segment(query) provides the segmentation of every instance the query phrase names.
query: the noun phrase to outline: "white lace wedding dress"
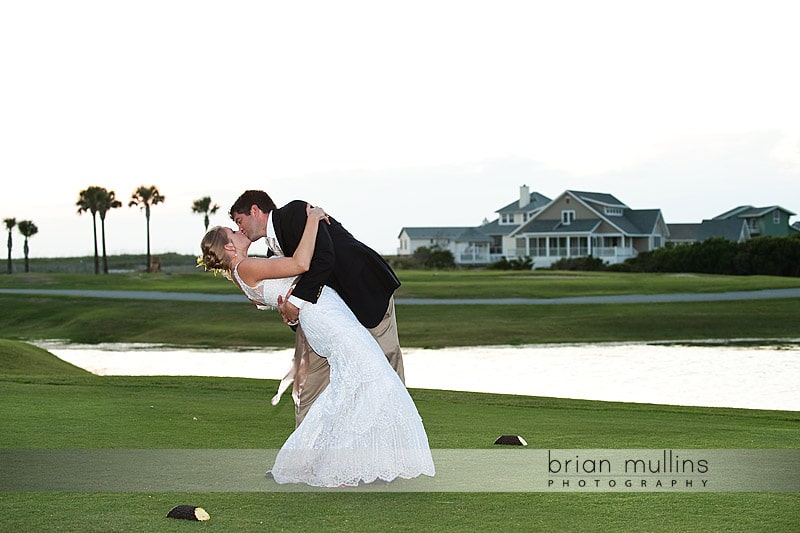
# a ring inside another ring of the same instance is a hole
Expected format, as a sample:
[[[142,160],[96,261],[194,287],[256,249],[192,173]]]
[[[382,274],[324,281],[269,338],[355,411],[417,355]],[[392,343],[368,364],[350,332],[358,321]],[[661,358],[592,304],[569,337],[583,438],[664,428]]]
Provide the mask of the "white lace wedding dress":
[[[330,384],[316,400],[301,423],[290,436],[279,452],[271,473],[277,483],[302,483],[323,487],[353,486],[378,480],[391,481],[397,478],[413,478],[423,474],[433,477],[435,470],[427,437],[421,418],[406,388],[388,362],[380,347],[367,329],[362,326],[335,290],[325,286],[317,303],[305,305],[300,314],[300,322],[309,343],[316,353],[327,358],[330,366]],[[263,280],[254,288],[243,283],[234,268],[234,276],[247,297],[268,306],[277,307],[277,298],[286,294],[294,279]]]

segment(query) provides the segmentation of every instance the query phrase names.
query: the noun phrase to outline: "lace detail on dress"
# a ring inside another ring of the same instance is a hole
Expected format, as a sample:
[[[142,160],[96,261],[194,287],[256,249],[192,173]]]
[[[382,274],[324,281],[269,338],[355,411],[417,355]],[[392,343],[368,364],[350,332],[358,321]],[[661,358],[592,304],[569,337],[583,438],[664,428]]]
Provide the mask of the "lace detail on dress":
[[[305,305],[300,312],[300,322],[311,347],[320,355],[327,358],[330,365],[330,383],[314,403],[303,421],[290,436],[278,454],[271,474],[278,483],[302,483],[324,487],[353,486],[378,480],[391,481],[397,478],[413,478],[422,474],[433,476],[435,471],[426,433],[415,405],[403,383],[391,367],[377,342],[359,322],[335,290],[325,286],[317,303]]]
[[[237,283],[247,298],[271,309],[278,309],[278,296],[284,297],[291,287],[294,282],[295,278],[284,278],[261,280],[254,288],[244,283],[238,273],[239,262],[234,268],[232,273]]]

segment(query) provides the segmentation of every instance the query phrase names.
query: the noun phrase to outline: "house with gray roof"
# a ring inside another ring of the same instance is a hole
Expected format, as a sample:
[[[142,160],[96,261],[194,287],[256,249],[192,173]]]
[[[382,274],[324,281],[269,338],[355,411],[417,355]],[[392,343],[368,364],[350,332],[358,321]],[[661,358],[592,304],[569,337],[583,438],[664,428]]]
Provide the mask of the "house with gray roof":
[[[751,238],[751,233],[747,222],[741,219],[731,218],[733,219],[706,219],[699,223],[674,223],[668,224],[669,234],[668,242],[678,244],[688,244],[696,242],[701,242],[710,238],[723,238],[735,242],[743,242]]]
[[[659,209],[633,210],[611,194],[594,192],[567,190],[538,211],[526,222],[509,234],[504,250],[508,258],[532,257],[534,268],[546,268],[561,259],[591,256],[601,258],[605,263],[614,264],[619,263],[644,251],[648,251],[663,247],[669,235],[668,228]]]
[[[403,227],[399,235],[398,255],[412,255],[420,246],[450,250],[459,265],[486,265],[504,258],[511,259],[531,257],[535,268],[545,268],[561,258],[591,256],[599,257],[608,263],[618,263],[643,251],[662,247],[670,234],[659,209],[633,210],[611,194],[580,191],[566,191],[553,201],[538,192],[530,192],[528,185],[522,185],[517,200],[497,210],[498,219],[475,227]]]
[[[789,221],[792,216],[796,214],[786,209],[776,205],[765,207],[755,207],[747,205],[737,207],[715,217],[711,220],[722,220],[733,219],[744,220],[747,224],[752,237],[763,236],[768,236],[781,237],[788,236],[791,232]]]

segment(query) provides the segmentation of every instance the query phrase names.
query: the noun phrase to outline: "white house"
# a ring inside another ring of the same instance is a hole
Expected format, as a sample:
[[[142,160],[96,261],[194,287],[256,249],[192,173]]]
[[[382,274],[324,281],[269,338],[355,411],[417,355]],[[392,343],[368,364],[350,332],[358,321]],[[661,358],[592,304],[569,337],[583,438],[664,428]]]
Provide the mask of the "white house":
[[[399,241],[398,255],[412,255],[419,247],[438,248],[448,250],[452,253],[457,264],[472,265],[485,265],[499,260],[505,255],[504,250],[508,235],[531,217],[551,200],[536,192],[531,193],[525,184],[520,189],[519,199],[496,211],[500,216],[492,222],[484,221],[483,225],[472,227],[403,227],[398,237]]]
[[[500,259],[501,254],[492,252],[492,238],[481,230],[481,227],[403,227],[399,236],[400,245],[398,249],[398,255],[412,255],[419,247],[436,248],[451,251],[457,264],[487,264]]]

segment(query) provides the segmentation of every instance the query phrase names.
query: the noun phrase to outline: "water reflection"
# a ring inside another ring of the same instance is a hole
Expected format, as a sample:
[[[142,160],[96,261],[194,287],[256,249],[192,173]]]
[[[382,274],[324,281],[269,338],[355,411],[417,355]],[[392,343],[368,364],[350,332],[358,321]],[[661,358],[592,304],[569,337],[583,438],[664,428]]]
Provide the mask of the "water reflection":
[[[800,411],[800,343],[784,345],[758,346],[675,345],[627,343],[477,347],[430,350],[406,348],[404,354],[407,383],[410,387],[627,402]],[[223,376],[280,379],[288,368],[293,350],[275,349],[239,351],[199,350],[148,345],[71,345],[47,342],[38,344],[62,359],[99,375],[178,375]]]

